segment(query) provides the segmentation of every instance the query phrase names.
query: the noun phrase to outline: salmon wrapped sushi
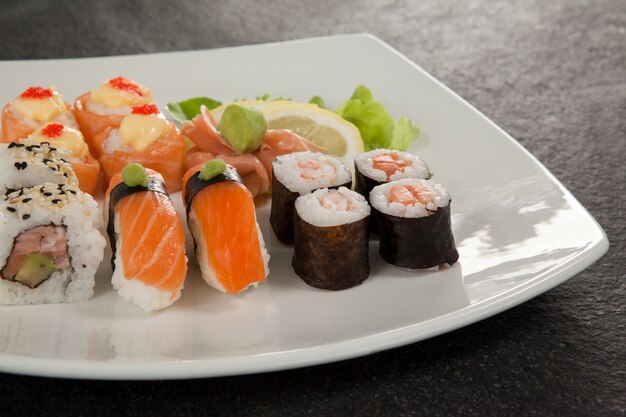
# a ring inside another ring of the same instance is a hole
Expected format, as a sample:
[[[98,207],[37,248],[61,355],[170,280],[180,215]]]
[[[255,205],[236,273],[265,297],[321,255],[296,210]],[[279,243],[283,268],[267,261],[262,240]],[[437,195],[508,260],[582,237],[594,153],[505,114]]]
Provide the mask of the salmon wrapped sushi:
[[[187,222],[195,243],[196,256],[203,279],[211,286],[225,293],[238,293],[251,286],[255,286],[264,281],[269,273],[269,255],[266,249],[263,237],[257,222],[253,197],[234,168],[226,165],[221,159],[215,159],[192,168],[185,173],[183,193],[187,216]]]
[[[154,103],[131,108],[131,113],[124,117],[118,128],[108,129],[94,137],[93,142],[98,150],[99,160],[107,183],[129,163],[138,163],[161,174],[166,184],[168,192],[174,192],[180,190],[183,173],[183,162],[186,146],[181,133],[174,124],[166,120]]]
[[[2,142],[12,142],[26,137],[35,131],[44,124],[50,122],[56,122],[65,124],[78,129],[78,125],[73,114],[70,110],[69,105],[63,102],[62,96],[58,93],[54,87],[48,88],[43,88],[38,86],[34,86],[29,88],[5,106],[2,112],[1,125],[2,125],[1,136]]]
[[[376,186],[392,181],[408,178],[430,179],[430,174],[429,167],[422,159],[415,155],[402,151],[386,149],[378,149],[357,155],[355,159],[355,191],[363,195],[368,202],[369,196],[372,189]],[[375,216],[370,216],[370,232],[378,234],[378,229]]]
[[[41,143],[34,142],[27,139],[21,139],[20,141],[0,144],[0,187],[0,196],[17,190],[47,183],[64,184],[78,186],[78,180],[74,173],[71,164],[65,159],[67,152],[58,149],[47,142]]]
[[[93,155],[99,157],[99,150],[93,143],[93,138],[108,129],[114,129],[119,127],[124,117],[131,113],[132,107],[153,103],[150,89],[124,77],[116,77],[106,81],[94,90],[80,95],[75,101],[73,110],[81,130]]]
[[[370,202],[379,227],[380,237],[379,253],[387,263],[406,269],[430,269],[437,270],[442,266],[453,265],[459,258],[451,228],[450,195],[445,188],[428,180],[410,178],[391,182],[373,188],[370,194]]]
[[[59,152],[64,152],[65,156],[61,159],[70,163],[77,179],[81,190],[95,196],[98,186],[100,175],[100,165],[96,159],[90,154],[88,147],[84,140],[82,133],[77,129],[70,126],[55,122],[51,122],[42,126],[32,134],[28,136],[27,141],[38,144],[46,144]]]
[[[343,165],[339,160],[329,155],[315,152],[305,151],[278,156],[273,162],[272,191],[272,202],[270,216],[270,221],[273,231],[280,242],[287,244],[293,244],[295,202],[298,197],[321,188],[337,188],[341,186],[351,188],[352,178],[350,170]]]
[[[87,194],[82,192],[75,185],[48,183],[29,188],[22,188],[0,197],[0,304],[34,304],[85,301],[93,296],[94,276],[104,255],[105,239],[98,230],[101,224],[99,208],[95,200]]]
[[[105,208],[104,213],[113,254],[112,263],[113,270],[112,285],[119,295],[146,311],[162,309],[171,305],[180,298],[187,270],[187,259],[185,255],[185,242],[182,224],[167,192],[162,176],[153,170],[145,169],[140,164],[132,164],[113,177],[105,197]]]

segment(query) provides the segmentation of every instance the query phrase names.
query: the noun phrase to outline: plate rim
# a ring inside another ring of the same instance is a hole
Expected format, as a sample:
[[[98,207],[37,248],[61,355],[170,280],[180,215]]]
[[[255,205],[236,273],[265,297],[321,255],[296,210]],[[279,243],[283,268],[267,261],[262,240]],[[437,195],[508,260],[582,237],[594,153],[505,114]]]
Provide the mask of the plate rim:
[[[576,198],[540,161],[505,131],[459,95],[407,57],[376,36],[366,32],[360,33],[323,36],[274,42],[196,50],[171,51],[141,54],[29,60],[0,60],[0,65],[58,61],[92,60],[194,53],[199,54],[223,50],[251,49],[357,38],[367,39],[382,47],[412,67],[456,99],[502,134],[539,168],[544,175],[564,194],[577,210],[581,210],[593,222],[600,237],[592,242],[575,257],[559,264],[519,285],[480,301],[442,315],[395,329],[342,341],[302,348],[238,356],[222,356],[197,359],[182,359],[158,361],[120,361],[34,357],[0,352],[0,371],[24,375],[69,378],[109,380],[143,380],[200,378],[249,374],[299,368],[342,361],[410,344],[446,333],[493,316],[529,300],[557,286],[575,276],[601,258],[609,249],[609,241],[600,224]]]

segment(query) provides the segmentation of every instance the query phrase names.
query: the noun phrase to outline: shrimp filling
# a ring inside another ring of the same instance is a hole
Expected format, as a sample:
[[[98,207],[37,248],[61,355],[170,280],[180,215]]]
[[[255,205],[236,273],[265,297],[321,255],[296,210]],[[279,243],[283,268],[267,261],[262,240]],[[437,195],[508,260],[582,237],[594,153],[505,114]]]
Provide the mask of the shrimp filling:
[[[388,153],[386,154],[381,154],[377,156],[372,159],[372,167],[385,173],[388,179],[393,175],[398,172],[404,172],[406,168],[412,166],[412,162],[404,159],[395,153]]]

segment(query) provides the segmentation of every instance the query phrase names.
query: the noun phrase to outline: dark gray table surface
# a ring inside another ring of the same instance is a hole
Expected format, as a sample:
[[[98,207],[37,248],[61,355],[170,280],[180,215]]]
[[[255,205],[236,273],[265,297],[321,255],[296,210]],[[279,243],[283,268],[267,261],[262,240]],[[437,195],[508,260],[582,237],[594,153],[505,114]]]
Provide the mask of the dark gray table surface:
[[[321,0],[316,2],[276,1],[139,1],[81,2],[0,1],[0,60],[79,57],[212,48],[344,33],[370,32],[389,43],[470,102],[525,146],[573,193],[605,229],[612,247],[595,265],[552,290],[504,313],[442,336],[370,356],[322,366],[258,375],[181,381],[117,382],[64,380],[0,374],[0,415],[165,415],[169,416],[218,415],[462,415],[613,416],[626,415],[625,245],[626,121],[626,2],[622,0],[552,0],[389,1]]]

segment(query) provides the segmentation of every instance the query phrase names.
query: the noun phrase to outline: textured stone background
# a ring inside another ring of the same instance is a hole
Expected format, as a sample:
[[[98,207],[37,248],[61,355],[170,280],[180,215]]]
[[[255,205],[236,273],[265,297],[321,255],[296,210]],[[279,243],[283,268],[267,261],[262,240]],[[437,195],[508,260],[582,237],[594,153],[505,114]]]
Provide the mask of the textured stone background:
[[[470,102],[522,143],[584,204],[607,232],[612,248],[599,262],[566,283],[518,307],[471,326],[426,341],[363,358],[304,369],[267,374],[202,380],[159,382],[108,382],[57,380],[0,374],[0,415],[166,415],[170,416],[213,415],[460,415],[613,416],[626,415],[625,211],[626,155],[626,2],[622,0],[506,0],[338,1],[170,1],[48,2],[28,0],[0,2],[0,59],[62,58],[211,48],[353,32],[369,32],[387,41]]]

